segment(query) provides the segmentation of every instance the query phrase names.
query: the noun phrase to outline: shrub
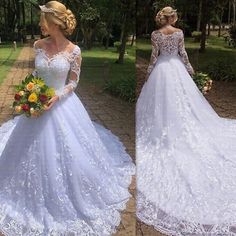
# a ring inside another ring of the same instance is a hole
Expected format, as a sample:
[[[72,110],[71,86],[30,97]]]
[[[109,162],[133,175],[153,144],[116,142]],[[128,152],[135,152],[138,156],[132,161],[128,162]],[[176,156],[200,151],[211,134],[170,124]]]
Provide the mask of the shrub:
[[[194,42],[200,42],[201,38],[201,34],[203,34],[199,31],[193,31],[192,34],[192,36],[194,40]]]
[[[106,81],[105,85],[104,90],[115,96],[118,96],[123,99],[129,102],[134,102],[135,100],[135,80],[132,75],[132,77],[131,77],[124,79],[114,80],[110,80]]]
[[[208,66],[207,70],[209,74],[214,80],[229,81],[236,80],[236,76],[234,72],[232,62],[231,62],[227,60],[217,60],[217,61],[213,63]]]

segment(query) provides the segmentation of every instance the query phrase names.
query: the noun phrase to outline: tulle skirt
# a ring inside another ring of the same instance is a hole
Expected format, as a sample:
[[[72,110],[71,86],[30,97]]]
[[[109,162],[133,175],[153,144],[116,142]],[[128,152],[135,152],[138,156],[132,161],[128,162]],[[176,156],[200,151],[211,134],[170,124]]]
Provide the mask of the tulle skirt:
[[[115,232],[115,228],[120,222],[120,211],[125,208],[126,203],[130,197],[128,187],[135,169],[131,159],[121,142],[110,131],[99,125],[92,122],[78,97],[73,93],[66,98],[60,101],[49,111],[37,118],[28,118],[23,115],[14,118],[3,124],[0,128],[0,231],[8,236],[54,235],[83,236],[97,235],[101,236],[110,235]]]
[[[136,114],[136,146],[137,168],[137,215],[141,221],[153,226],[158,230],[169,235],[192,235],[196,236],[211,235],[236,235],[236,120],[227,119],[219,117],[199,90],[186,70],[184,65],[178,56],[160,56],[148,80],[144,85],[137,103]]]

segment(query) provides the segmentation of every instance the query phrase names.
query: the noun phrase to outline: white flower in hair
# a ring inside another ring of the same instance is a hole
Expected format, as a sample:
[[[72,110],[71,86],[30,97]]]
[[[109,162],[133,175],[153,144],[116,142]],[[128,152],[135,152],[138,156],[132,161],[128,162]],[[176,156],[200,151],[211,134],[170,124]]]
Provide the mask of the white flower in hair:
[[[40,8],[42,12],[49,13],[55,13],[55,10],[51,8],[49,8],[44,5],[39,5]]]

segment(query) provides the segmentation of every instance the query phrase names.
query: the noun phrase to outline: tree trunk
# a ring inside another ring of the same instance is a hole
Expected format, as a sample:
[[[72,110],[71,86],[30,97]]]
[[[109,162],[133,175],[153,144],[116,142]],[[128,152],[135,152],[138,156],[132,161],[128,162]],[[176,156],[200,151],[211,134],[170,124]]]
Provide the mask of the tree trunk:
[[[124,17],[123,26],[121,44],[120,48],[119,57],[117,61],[118,64],[123,64],[124,62],[124,57],[126,46],[127,38],[128,34],[127,19],[127,12]]]
[[[222,23],[224,11],[223,8],[220,13],[220,20],[219,24],[218,37],[221,37],[221,35]]]
[[[109,43],[110,33],[109,31],[106,37],[105,48],[107,50],[109,46]]]
[[[206,43],[206,23],[203,23],[202,26],[202,31],[200,32],[202,32],[201,36],[200,47],[199,52],[203,53],[204,51],[205,53]]]
[[[236,18],[236,0],[233,0],[233,24],[235,24]]]
[[[133,33],[132,37],[131,46],[133,46],[135,38],[135,34]]]
[[[210,22],[208,22],[208,30],[207,35],[210,36],[211,28]]]
[[[84,29],[86,28],[81,27],[82,33],[83,31],[84,39],[84,45],[87,50],[90,50],[92,47],[92,38],[93,30],[92,30],[88,28]]]
[[[228,13],[228,24],[232,23],[231,22],[231,0],[229,0]]]
[[[5,0],[3,1],[4,13],[4,35],[5,33],[6,32],[8,27],[7,14],[6,1]]]
[[[202,1],[204,0],[200,0],[199,3],[198,19],[197,22],[197,31],[200,31],[201,20],[202,16]]]
[[[31,39],[34,39],[34,34],[33,21],[33,11],[32,7],[33,7],[31,2],[31,12],[30,16],[31,20]]]
[[[199,52],[203,53],[204,51],[205,53],[206,41],[206,28],[208,19],[207,12],[207,4],[205,0],[203,3],[202,1],[202,6],[201,11],[202,9],[201,16],[201,32],[200,47]]]

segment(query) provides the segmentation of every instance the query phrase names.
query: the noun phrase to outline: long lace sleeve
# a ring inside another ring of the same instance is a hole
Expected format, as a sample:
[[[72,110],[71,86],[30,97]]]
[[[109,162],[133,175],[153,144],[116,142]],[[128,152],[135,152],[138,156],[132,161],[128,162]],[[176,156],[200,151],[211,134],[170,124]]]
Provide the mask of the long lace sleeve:
[[[184,36],[183,32],[182,34],[182,37],[180,38],[178,50],[179,50],[179,55],[181,56],[183,63],[184,63],[187,70],[191,75],[195,73],[194,72],[193,68],[190,63],[189,60],[187,53],[185,49]]]
[[[71,56],[70,61],[71,68],[70,69],[70,77],[67,84],[65,86],[62,91],[55,93],[59,96],[59,100],[68,96],[71,92],[75,90],[78,84],[80,75],[80,69],[82,60],[80,48],[76,46],[76,47]]]
[[[152,51],[149,65],[147,71],[148,76],[149,76],[153,69],[157,61],[158,56],[159,52],[159,48],[157,40],[157,35],[155,31],[153,31],[151,35]]]
[[[33,47],[35,54],[35,56],[38,52],[38,49],[36,45],[39,40],[38,40],[34,42]],[[38,73],[36,69],[34,69],[31,74],[36,77],[38,76]]]

